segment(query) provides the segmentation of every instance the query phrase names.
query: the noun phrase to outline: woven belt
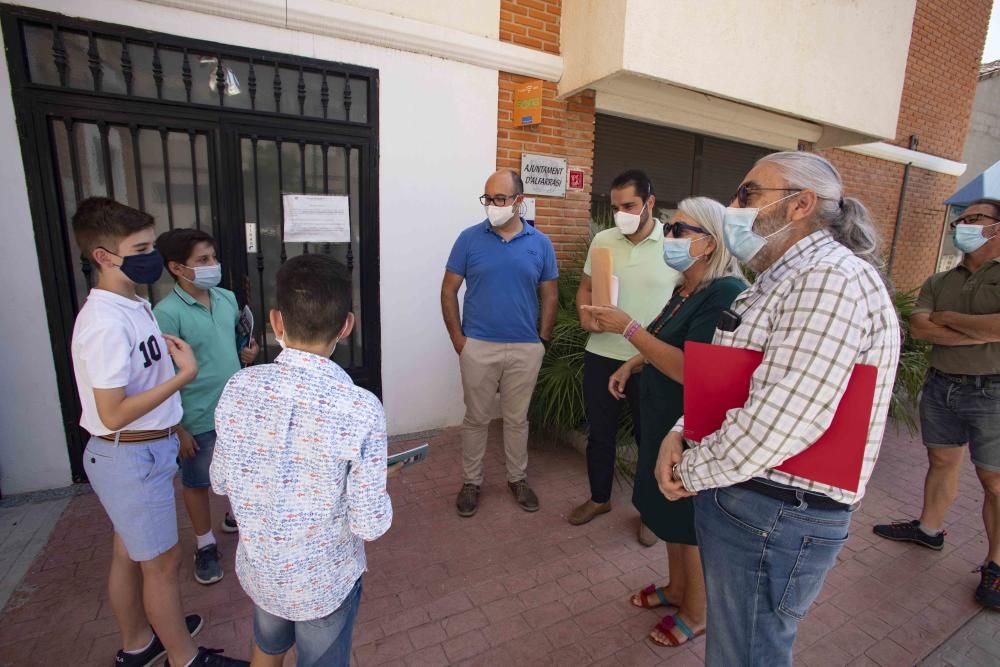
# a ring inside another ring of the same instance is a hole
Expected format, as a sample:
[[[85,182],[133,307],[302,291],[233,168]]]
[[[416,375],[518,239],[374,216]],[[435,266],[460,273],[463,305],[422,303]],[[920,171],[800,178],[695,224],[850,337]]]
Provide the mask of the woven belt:
[[[996,383],[1000,383],[1000,374],[973,375],[953,374],[942,372],[935,368],[931,368],[929,372],[942,378],[958,384],[969,384],[981,387],[986,384]]]
[[[129,444],[156,441],[167,438],[175,432],[173,428],[158,430],[148,430],[122,431],[117,433],[117,442]],[[96,436],[100,439],[110,442],[116,442],[116,433]]]
[[[799,504],[798,492],[803,493],[803,499],[809,507],[828,509],[838,509],[847,510],[851,509],[851,505],[839,502],[825,495],[783,486],[778,486],[756,479],[751,479],[735,485],[790,504]]]

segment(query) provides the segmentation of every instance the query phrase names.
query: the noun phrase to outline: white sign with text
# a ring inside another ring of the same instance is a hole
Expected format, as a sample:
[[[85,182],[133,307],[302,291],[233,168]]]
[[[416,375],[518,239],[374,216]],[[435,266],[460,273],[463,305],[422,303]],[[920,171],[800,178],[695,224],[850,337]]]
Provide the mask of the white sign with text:
[[[568,167],[566,159],[536,154],[522,153],[521,173],[525,194],[564,197],[566,192]]]
[[[351,242],[349,196],[335,195],[317,195],[283,194],[284,232],[283,241],[288,242]]]

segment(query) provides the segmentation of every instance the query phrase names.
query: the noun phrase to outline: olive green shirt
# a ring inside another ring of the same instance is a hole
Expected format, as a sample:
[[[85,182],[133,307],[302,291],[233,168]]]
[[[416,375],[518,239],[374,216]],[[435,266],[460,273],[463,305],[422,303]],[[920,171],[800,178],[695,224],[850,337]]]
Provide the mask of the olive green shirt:
[[[948,311],[973,315],[1000,314],[1000,257],[987,262],[974,273],[961,264],[950,270],[933,275],[921,287],[914,313]],[[930,358],[931,367],[945,373],[967,375],[985,375],[1000,374],[1000,341],[975,345],[957,346],[933,345]]]
[[[591,265],[590,252],[594,247],[607,247],[612,249],[613,273],[619,281],[618,307],[637,321],[644,327],[650,324],[670,299],[681,274],[666,265],[663,258],[663,245],[664,233],[662,224],[656,221],[650,235],[638,244],[633,244],[615,227],[598,233],[592,241],[583,271],[586,275],[591,276]],[[637,350],[623,337],[622,332],[590,333],[585,351],[607,358],[624,361],[637,354]]]
[[[215,410],[226,383],[240,368],[236,329],[239,311],[235,296],[231,291],[217,287],[209,289],[211,311],[176,284],[173,291],[156,305],[153,311],[162,332],[179,337],[191,346],[198,365],[198,377],[180,390],[183,409],[182,426],[194,435],[215,430]]]

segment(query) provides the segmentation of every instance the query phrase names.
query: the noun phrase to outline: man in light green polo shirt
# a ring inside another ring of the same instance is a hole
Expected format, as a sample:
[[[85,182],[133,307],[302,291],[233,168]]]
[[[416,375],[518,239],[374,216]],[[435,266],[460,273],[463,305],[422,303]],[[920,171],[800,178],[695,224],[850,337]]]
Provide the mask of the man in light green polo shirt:
[[[603,331],[590,314],[580,307],[592,304],[591,255],[594,248],[611,248],[614,275],[618,282],[618,307],[631,314],[645,327],[668,301],[680,274],[668,267],[663,260],[663,225],[652,215],[656,200],[650,180],[641,170],[628,170],[612,181],[610,196],[615,215],[615,227],[598,233],[592,241],[576,298],[577,308],[582,327],[591,333],[585,350],[583,388],[589,427],[587,458],[590,498],[572,511],[568,518],[570,524],[579,525],[611,510],[610,500],[615,465],[618,424],[622,403],[609,392],[609,379],[622,363],[638,353],[620,331]],[[628,382],[625,393],[632,413],[635,432],[639,432],[639,387],[641,373],[636,373]],[[656,539],[639,535],[644,544],[652,544]]]
[[[219,581],[223,576],[218,549],[212,527],[209,499],[209,470],[216,438],[214,415],[216,406],[227,382],[240,368],[241,363],[251,364],[259,351],[253,338],[245,349],[238,350],[236,326],[239,318],[239,310],[234,293],[217,286],[222,277],[221,266],[216,258],[215,241],[208,233],[195,229],[175,229],[161,235],[155,243],[167,268],[177,282],[172,292],[153,308],[162,332],[182,337],[191,345],[199,367],[198,377],[181,391],[183,410],[182,428],[178,429],[184,502],[196,534],[195,580],[206,585]],[[222,523],[222,531],[235,533],[238,527],[228,511]]]

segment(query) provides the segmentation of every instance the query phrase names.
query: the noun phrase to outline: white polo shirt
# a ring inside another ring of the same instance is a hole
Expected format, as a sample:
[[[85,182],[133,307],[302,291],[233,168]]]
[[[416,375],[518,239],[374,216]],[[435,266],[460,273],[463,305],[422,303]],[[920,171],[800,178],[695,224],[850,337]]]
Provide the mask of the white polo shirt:
[[[114,432],[101,422],[97,410],[93,390],[125,387],[126,397],[141,393],[171,379],[176,374],[167,347],[147,300],[139,298],[133,300],[109,291],[95,288],[91,290],[76,319],[71,347],[76,381],[82,405],[81,426],[93,435],[107,435]],[[175,393],[156,408],[126,426],[121,430],[160,430],[177,425],[182,419],[182,406],[179,393]]]

